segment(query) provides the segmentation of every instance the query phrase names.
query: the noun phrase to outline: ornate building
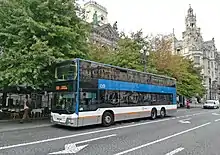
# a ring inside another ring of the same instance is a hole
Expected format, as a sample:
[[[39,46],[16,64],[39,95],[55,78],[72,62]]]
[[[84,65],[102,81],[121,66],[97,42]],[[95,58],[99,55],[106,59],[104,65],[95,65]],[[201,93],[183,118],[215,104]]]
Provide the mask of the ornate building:
[[[179,54],[180,54],[193,60],[195,64],[195,66],[203,68],[202,69],[201,73],[204,79],[203,83],[206,89],[206,94],[204,98],[207,99],[217,99],[218,97],[218,86],[220,83],[220,78],[219,80],[220,72],[220,65],[219,61],[220,57],[215,46],[215,42],[214,38],[208,41],[204,41],[199,27],[197,25],[196,15],[193,12],[191,5],[190,5],[188,10],[187,15],[185,18],[185,30],[182,34],[182,40],[177,40],[173,31],[173,49],[174,53]]]
[[[104,46],[107,46],[105,45],[115,48],[117,48],[117,43],[119,39],[119,36],[117,30],[117,22],[112,26],[108,23],[108,19],[107,15],[108,15],[107,9],[96,2],[94,1],[90,1],[84,4],[85,20],[85,21],[92,24],[93,26],[93,27],[90,40],[91,41],[95,43],[98,43]]]

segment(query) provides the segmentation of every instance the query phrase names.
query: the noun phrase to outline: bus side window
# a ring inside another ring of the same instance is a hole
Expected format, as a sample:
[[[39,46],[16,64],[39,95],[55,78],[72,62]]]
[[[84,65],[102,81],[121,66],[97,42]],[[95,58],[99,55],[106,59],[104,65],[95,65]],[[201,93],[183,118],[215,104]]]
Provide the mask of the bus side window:
[[[146,78],[147,84],[152,84],[152,76],[148,74],[147,73]]]
[[[135,81],[136,83],[140,83],[141,82],[140,78],[140,74],[142,73],[137,72],[135,75]]]
[[[132,82],[132,76],[130,71],[127,72],[128,82]]]

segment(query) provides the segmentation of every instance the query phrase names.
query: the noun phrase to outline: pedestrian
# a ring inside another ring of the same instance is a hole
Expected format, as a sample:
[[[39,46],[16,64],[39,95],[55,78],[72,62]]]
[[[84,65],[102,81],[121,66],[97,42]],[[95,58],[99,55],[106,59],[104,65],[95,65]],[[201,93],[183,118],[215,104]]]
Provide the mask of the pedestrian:
[[[30,119],[29,115],[31,102],[30,103],[28,95],[26,95],[24,103],[24,113],[22,118],[20,122],[20,123],[24,123],[22,122],[26,119],[29,120]]]
[[[187,104],[186,102],[187,105],[187,109],[191,108],[190,107],[190,100],[187,100]]]

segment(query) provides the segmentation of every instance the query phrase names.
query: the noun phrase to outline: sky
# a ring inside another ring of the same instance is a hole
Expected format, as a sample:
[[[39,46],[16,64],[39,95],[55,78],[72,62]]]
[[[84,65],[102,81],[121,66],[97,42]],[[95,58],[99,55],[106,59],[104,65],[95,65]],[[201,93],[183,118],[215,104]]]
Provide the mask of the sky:
[[[117,20],[119,30],[123,30],[127,33],[132,32],[143,29],[144,34],[148,35],[149,34],[171,34],[174,27],[175,34],[178,40],[182,38],[182,33],[185,29],[185,17],[190,4],[196,14],[197,18],[197,26],[201,28],[201,31],[204,41],[210,40],[214,37],[218,51],[220,51],[220,0],[94,0],[98,3],[102,5],[107,8],[108,14],[108,21],[112,24]],[[86,2],[90,0],[84,0]]]

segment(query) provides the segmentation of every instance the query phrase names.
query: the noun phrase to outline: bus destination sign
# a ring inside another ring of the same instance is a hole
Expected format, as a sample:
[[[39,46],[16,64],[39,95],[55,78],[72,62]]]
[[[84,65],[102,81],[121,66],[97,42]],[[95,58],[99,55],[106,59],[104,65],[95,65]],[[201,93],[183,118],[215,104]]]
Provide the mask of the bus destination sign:
[[[56,86],[56,90],[59,90],[57,91],[62,90],[68,90],[68,87],[66,86]]]

